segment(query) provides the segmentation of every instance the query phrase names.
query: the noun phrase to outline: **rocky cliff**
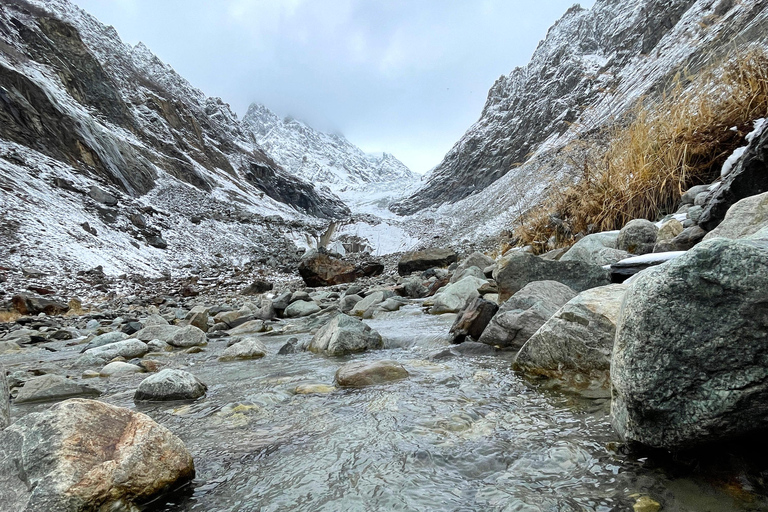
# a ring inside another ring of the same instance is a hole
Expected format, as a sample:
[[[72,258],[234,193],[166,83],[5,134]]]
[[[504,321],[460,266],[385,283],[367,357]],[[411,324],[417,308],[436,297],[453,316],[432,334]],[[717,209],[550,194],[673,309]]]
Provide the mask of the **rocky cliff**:
[[[226,251],[231,243],[243,254],[282,244],[272,234],[290,229],[262,221],[267,217],[288,222],[303,219],[344,217],[350,210],[330,192],[316,189],[310,183],[290,175],[255,145],[254,136],[244,129],[227,104],[217,98],[208,98],[150,52],[142,43],[133,47],[122,42],[113,27],[107,27],[66,0],[13,0],[0,4],[0,174],[4,223],[2,260],[29,262],[29,248],[57,259],[82,263],[87,252],[91,261],[149,267],[168,257],[150,251],[168,243],[186,258]],[[206,219],[225,223],[232,219],[239,227],[207,226],[204,245],[191,227]],[[156,241],[162,231],[168,240]],[[262,244],[253,241],[266,236]],[[243,222],[252,226],[241,230]]]
[[[541,198],[550,180],[574,177],[581,169],[571,150],[577,141],[595,142],[601,129],[613,124],[627,114],[639,98],[655,96],[663,92],[675,74],[684,70],[695,71],[737,46],[765,39],[768,15],[764,2],[757,0],[736,1],[732,0],[598,0],[590,10],[575,6],[553,25],[535,51],[530,63],[498,79],[491,89],[480,118],[454,146],[431,174],[422,188],[391,208],[398,213],[407,214],[442,205],[440,212],[454,217],[450,229],[474,232],[473,237],[509,226],[515,216]],[[473,221],[478,215],[484,219],[482,228]],[[489,226],[488,216],[501,217]]]

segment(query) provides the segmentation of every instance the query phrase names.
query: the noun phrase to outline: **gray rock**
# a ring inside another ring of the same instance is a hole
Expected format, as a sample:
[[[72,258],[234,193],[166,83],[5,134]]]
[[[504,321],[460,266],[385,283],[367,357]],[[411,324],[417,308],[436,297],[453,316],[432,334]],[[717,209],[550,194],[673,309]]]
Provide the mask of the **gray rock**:
[[[124,333],[119,331],[107,333],[97,336],[89,342],[84,351],[92,348],[99,347],[121,341],[128,339],[128,335]]]
[[[116,206],[118,203],[118,198],[100,188],[96,186],[92,186],[88,193],[89,197],[100,203],[104,204],[108,206]]]
[[[177,326],[165,325],[151,325],[139,331],[131,336],[134,338],[144,342],[148,342],[154,339],[158,339],[167,343],[176,333],[181,328]]]
[[[383,341],[380,334],[361,321],[353,317],[343,314],[339,314],[334,317],[315,334],[307,348],[310,352],[321,353],[332,356],[340,356],[372,349],[383,349]]]
[[[467,276],[459,281],[449,285],[440,290],[435,296],[424,302],[424,306],[431,306],[428,313],[433,314],[458,313],[468,302],[480,296],[478,289],[487,283],[486,280],[471,276]]]
[[[610,284],[609,272],[601,267],[578,261],[548,261],[524,252],[517,252],[505,259],[505,264],[495,272],[494,278],[499,286],[500,300],[505,301],[528,284],[537,281],[556,281],[566,285],[577,292],[596,287]]]
[[[458,268],[453,274],[451,278],[450,282],[453,283],[457,282],[465,277],[470,276],[475,277],[479,279],[486,279],[483,271],[480,267],[474,266],[464,268]]]
[[[240,360],[257,359],[266,356],[267,350],[266,346],[258,339],[254,337],[250,337],[232,345],[226,349],[219,358],[220,361],[229,361]]]
[[[761,194],[749,197],[736,202],[727,212],[724,219],[714,230],[707,234],[704,238],[706,240],[717,237],[722,237],[732,239],[742,238],[753,234],[768,225],[768,192]]]
[[[378,305],[377,309],[381,311],[385,311],[390,312],[397,311],[403,306],[408,303],[408,300],[400,297],[391,297]]]
[[[0,432],[11,423],[10,408],[10,392],[5,369],[2,364],[0,367]]]
[[[768,241],[716,239],[700,244],[684,255],[661,267],[645,271],[629,288],[619,317],[611,367],[611,378],[613,385],[612,420],[615,428],[624,439],[655,447],[675,450],[733,438],[768,428],[768,309],[764,306],[768,289]]]
[[[308,316],[318,312],[322,309],[318,304],[313,301],[306,301],[300,300],[292,303],[284,310],[284,316],[288,318],[295,318]]]
[[[538,329],[567,302],[576,296],[576,292],[567,286],[555,281],[539,281],[530,283],[501,305],[498,311],[480,337],[478,341],[485,344],[506,349],[519,350]]]
[[[697,194],[694,201],[694,205],[697,206],[702,206],[706,203],[709,192],[710,191],[704,191],[698,194]]]
[[[182,442],[167,429],[157,424],[146,415],[93,400],[74,399],[59,403],[42,412],[28,414],[0,433],[0,500],[3,510],[23,512],[45,511],[74,512],[105,510],[138,510],[138,506],[164,491],[194,478],[195,474],[193,459]]]
[[[619,231],[610,231],[591,234],[584,237],[577,242],[563,255],[559,259],[559,261],[578,261],[593,265],[601,266],[613,263],[630,256],[628,252],[617,249],[616,245],[619,235]]]
[[[176,369],[165,369],[150,376],[142,381],[139,386],[134,395],[134,400],[141,401],[158,401],[179,400],[196,399],[204,395],[207,390],[207,386],[191,373]]]
[[[478,252],[474,252],[465,258],[460,261],[456,270],[457,271],[463,270],[473,266],[482,269],[484,269],[495,264],[495,260],[492,258],[482,253]]]
[[[194,326],[190,325],[184,327],[178,328],[168,340],[162,340],[175,347],[186,348],[196,346],[202,346],[207,344],[207,340],[206,333]]]
[[[459,344],[465,342],[467,336],[475,340],[479,339],[491,320],[497,312],[500,307],[496,304],[479,297],[468,303],[458,314],[456,320],[450,329],[449,334],[453,336],[452,343]]]
[[[170,324],[167,320],[158,314],[151,314],[146,318],[141,321],[144,327],[149,327],[151,326],[164,325],[166,326]]]
[[[189,324],[194,326],[200,329],[204,332],[208,332],[209,309],[204,306],[196,306],[185,315],[185,319]]]
[[[686,205],[693,205],[696,197],[700,194],[709,190],[710,185],[698,185],[691,188],[682,195],[681,200],[681,204]]]
[[[364,361],[357,361],[348,363],[340,367],[337,371],[335,376],[335,380],[338,385],[342,387],[362,387],[381,384],[400,380],[408,378],[409,374],[405,368],[398,362],[385,360],[372,362]]]
[[[401,295],[411,298],[422,298],[427,296],[428,290],[423,284],[421,279],[417,277],[413,277],[404,280],[400,286],[395,290]]]
[[[250,335],[260,333],[266,331],[266,324],[261,320],[251,320],[231,329],[227,332],[231,336],[239,336]]]
[[[144,372],[144,369],[136,365],[124,362],[116,361],[108,364],[99,372],[99,376],[104,377],[113,377],[127,375],[131,375]]]
[[[0,355],[2,355],[17,352],[21,350],[21,347],[15,342],[11,340],[4,340],[0,342]]]
[[[526,342],[516,357],[515,363],[518,368],[527,372],[552,378],[560,378],[564,372],[599,373],[609,372],[617,321],[622,302],[628,285],[615,284],[586,290],[573,298],[559,310]]]
[[[395,295],[391,290],[382,290],[371,293],[355,304],[350,313],[351,315],[358,316],[365,316],[366,311],[376,306]]]
[[[684,254],[684,251],[672,251],[670,252],[656,253],[632,257],[613,264],[611,266],[611,279],[613,283],[622,283],[631,277],[649,268],[663,264]]]
[[[167,343],[159,339],[155,339],[147,342],[147,346],[151,351],[156,352],[169,352],[173,350],[173,347]]]
[[[626,224],[620,231],[616,244],[617,249],[638,255],[646,254],[652,252],[656,241],[659,228],[653,223],[644,219],[635,219]]]
[[[59,400],[79,396],[93,396],[102,394],[99,390],[92,387],[79,384],[62,376],[53,374],[47,374],[27,380],[24,385],[20,390],[15,400],[15,403],[21,403]]]
[[[340,301],[339,307],[341,312],[345,313],[349,313],[353,309],[356,304],[362,300],[362,297],[356,294],[350,295],[345,294],[343,298]]]
[[[657,235],[656,243],[665,242],[670,242],[676,237],[683,232],[684,228],[681,222],[675,219],[670,219],[662,224]]]
[[[426,249],[428,250],[409,252],[405,253],[400,259],[398,263],[398,273],[401,275],[407,275],[413,272],[422,271],[437,267],[446,267],[458,260],[458,256],[452,249],[440,248]]]
[[[84,352],[85,355],[92,356],[107,361],[119,356],[128,359],[142,357],[148,353],[150,349],[145,342],[135,339],[128,339],[89,349]]]
[[[280,355],[288,355],[293,354],[297,352],[297,346],[298,338],[291,338],[280,348],[277,354]]]
[[[700,219],[704,209],[700,206],[693,206],[688,210],[687,215],[687,219],[694,223],[694,224],[698,223]],[[689,227],[687,226],[683,225],[686,227]]]

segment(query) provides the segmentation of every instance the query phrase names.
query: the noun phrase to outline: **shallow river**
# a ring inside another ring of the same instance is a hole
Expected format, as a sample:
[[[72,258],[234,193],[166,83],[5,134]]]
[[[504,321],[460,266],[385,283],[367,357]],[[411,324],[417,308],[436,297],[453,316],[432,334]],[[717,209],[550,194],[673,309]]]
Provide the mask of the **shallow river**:
[[[447,346],[446,334],[455,315],[425,316],[416,305],[366,321],[385,337],[386,349],[339,360],[303,353],[246,362],[219,363],[215,357],[226,343],[214,340],[203,354],[166,356],[178,367],[186,360],[189,369],[210,386],[206,397],[194,403],[134,405],[131,394],[143,376],[91,382],[107,390],[102,400],[145,412],[183,439],[196,461],[197,479],[187,490],[150,506],[152,511],[339,511],[348,510],[479,511],[601,511],[630,510],[640,496],[648,496],[663,504],[663,511],[725,512],[768,509],[766,501],[744,490],[743,485],[677,474],[615,451],[617,441],[608,421],[608,400],[589,400],[540,390],[524,382],[511,371],[508,359],[496,357],[455,358],[431,363],[429,355]],[[331,385],[340,362],[363,359],[393,359],[401,362],[411,374],[409,380],[360,390],[340,390],[323,394],[295,394],[297,386],[307,384]],[[288,336],[265,337],[265,342],[274,355]],[[14,407],[16,416],[45,406]]]

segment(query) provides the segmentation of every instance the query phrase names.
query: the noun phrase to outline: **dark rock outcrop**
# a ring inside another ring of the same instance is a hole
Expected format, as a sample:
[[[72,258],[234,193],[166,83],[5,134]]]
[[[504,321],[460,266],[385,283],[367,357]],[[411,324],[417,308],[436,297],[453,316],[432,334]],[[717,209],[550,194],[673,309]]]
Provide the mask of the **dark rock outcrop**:
[[[413,272],[422,271],[437,267],[446,267],[458,260],[458,256],[452,249],[440,248],[432,248],[424,250],[405,253],[400,259],[398,263],[398,273],[401,275],[407,275]]]
[[[492,319],[499,309],[498,305],[479,297],[468,303],[458,314],[456,320],[450,329],[449,334],[453,336],[452,343],[459,344],[464,342],[467,336],[477,341]]]

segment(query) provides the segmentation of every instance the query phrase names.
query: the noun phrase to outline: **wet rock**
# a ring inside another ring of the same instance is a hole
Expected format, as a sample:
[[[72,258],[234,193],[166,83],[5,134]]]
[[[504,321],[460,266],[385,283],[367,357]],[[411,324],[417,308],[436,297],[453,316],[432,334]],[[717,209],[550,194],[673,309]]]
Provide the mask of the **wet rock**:
[[[424,306],[431,306],[428,313],[433,314],[458,313],[468,302],[480,296],[479,295],[478,289],[488,282],[484,279],[480,279],[472,276],[468,276],[457,282],[449,285],[435,295],[431,300],[425,301]]]
[[[576,291],[561,283],[554,281],[539,281],[530,283],[501,305],[498,311],[477,341],[485,344],[506,349],[519,350],[538,329],[564,305],[577,295]]]
[[[386,383],[400,380],[408,378],[409,374],[405,368],[399,363],[385,360],[372,362],[366,361],[357,361],[348,363],[340,367],[337,371],[335,376],[335,380],[338,385],[342,387],[362,387]]]
[[[370,309],[375,307],[395,295],[393,291],[387,290],[382,290],[371,293],[355,304],[350,313],[351,315],[358,316],[363,316]]]
[[[338,389],[336,387],[323,384],[301,384],[296,387],[294,391],[297,394],[303,395],[310,394],[329,394],[334,392]]]
[[[407,299],[399,297],[391,297],[383,302],[377,306],[376,310],[390,312],[397,311],[403,306],[408,303]]]
[[[280,355],[288,355],[296,353],[298,351],[297,346],[298,338],[291,338],[280,348],[277,354]]]
[[[92,396],[102,394],[99,390],[91,387],[79,384],[62,376],[53,374],[47,374],[41,376],[35,377],[25,382],[15,399],[15,403],[21,403],[60,400],[77,396]]]
[[[563,372],[598,373],[608,373],[619,312],[628,285],[616,284],[586,290],[573,298],[554,314],[525,344],[517,355],[515,362],[517,368],[529,373],[558,378]]]
[[[0,502],[5,510],[75,512],[102,510],[131,510],[166,489],[192,479],[195,473],[192,457],[178,438],[145,415],[98,401],[75,399],[56,404],[46,411],[25,415],[0,434]]]
[[[110,360],[116,357],[123,357],[127,359],[142,357],[148,353],[150,349],[146,343],[136,339],[128,339],[116,342],[89,349],[84,352],[85,355],[92,356],[104,360]]]
[[[10,391],[5,368],[0,364],[0,432],[11,423],[10,408]]]
[[[619,235],[619,231],[611,231],[588,235],[578,241],[563,255],[559,259],[559,261],[578,261],[592,265],[603,266],[631,256],[627,251],[617,249],[616,246]]]
[[[322,309],[316,302],[309,300],[311,301],[297,301],[290,304],[284,311],[284,316],[288,318],[295,318],[308,316],[318,312]]]
[[[474,356],[487,356],[496,354],[494,347],[478,342],[466,341],[458,345],[454,346],[451,350],[460,355],[469,357]]]
[[[207,386],[195,376],[188,372],[175,369],[165,369],[148,377],[141,382],[134,395],[134,400],[139,401],[160,401],[196,399],[204,395],[207,390]]]
[[[43,312],[47,315],[57,315],[65,313],[70,309],[67,304],[54,300],[41,297],[37,297],[24,293],[13,295],[12,300],[13,307],[22,315],[36,315]]]
[[[656,242],[659,229],[654,223],[644,219],[635,219],[626,224],[621,230],[616,242],[616,248],[633,254],[640,255],[651,253]]]
[[[413,277],[404,280],[401,285],[395,288],[395,293],[402,296],[412,298],[423,298],[427,296],[428,290],[423,284],[421,279],[417,277]]]
[[[660,267],[643,272],[630,286],[619,316],[611,366],[612,396],[612,423],[624,439],[655,447],[675,450],[731,439],[768,428],[768,353],[768,309],[764,306],[768,289],[768,242],[757,240],[732,240],[716,238],[701,243],[684,255]]]
[[[110,207],[118,205],[118,198],[100,188],[96,186],[92,186],[88,192],[88,196],[98,202]]]
[[[219,358],[219,361],[229,361],[240,360],[257,359],[266,356],[267,352],[266,346],[258,339],[254,337],[249,337],[227,348]]]
[[[0,343],[0,355],[18,352],[21,350],[21,347],[15,342],[11,340],[2,340]]]
[[[361,321],[353,317],[343,314],[339,314],[334,317],[315,334],[307,348],[310,352],[321,353],[332,356],[340,356],[363,351],[383,348],[383,341],[380,334]]]
[[[114,361],[106,365],[99,373],[99,377],[114,377],[127,375],[131,375],[145,372],[142,368],[136,365],[118,361]]]
[[[446,267],[458,260],[458,256],[452,249],[438,248],[426,249],[428,250],[409,252],[405,253],[400,259],[398,263],[398,273],[401,275],[407,275],[415,272],[427,270],[436,267]]]
[[[459,313],[456,320],[450,329],[449,334],[453,335],[452,343],[457,344],[465,342],[467,336],[475,340],[478,340],[500,307],[497,304],[487,301],[482,298],[478,297],[466,305]]]
[[[262,294],[267,292],[273,289],[274,285],[272,283],[262,280],[256,280],[240,292],[243,295],[253,295]]]
[[[228,333],[231,336],[237,336],[250,335],[259,333],[267,331],[266,324],[261,320],[251,320],[240,325],[234,328],[229,330]]]
[[[358,277],[355,266],[350,263],[335,257],[327,253],[313,250],[303,256],[298,268],[300,275],[307,286],[316,287],[329,286],[352,282]]]
[[[713,230],[704,237],[705,240],[717,237],[721,237],[733,239],[742,238],[754,234],[764,227],[768,225],[768,192],[743,199],[737,202],[728,210],[723,221]]]
[[[517,252],[504,259],[503,266],[496,271],[494,278],[499,287],[500,300],[505,301],[528,284],[537,281],[557,281],[571,288],[577,292],[596,287],[610,284],[610,275],[608,271],[599,266],[589,264],[579,261],[548,261],[524,252]]]

